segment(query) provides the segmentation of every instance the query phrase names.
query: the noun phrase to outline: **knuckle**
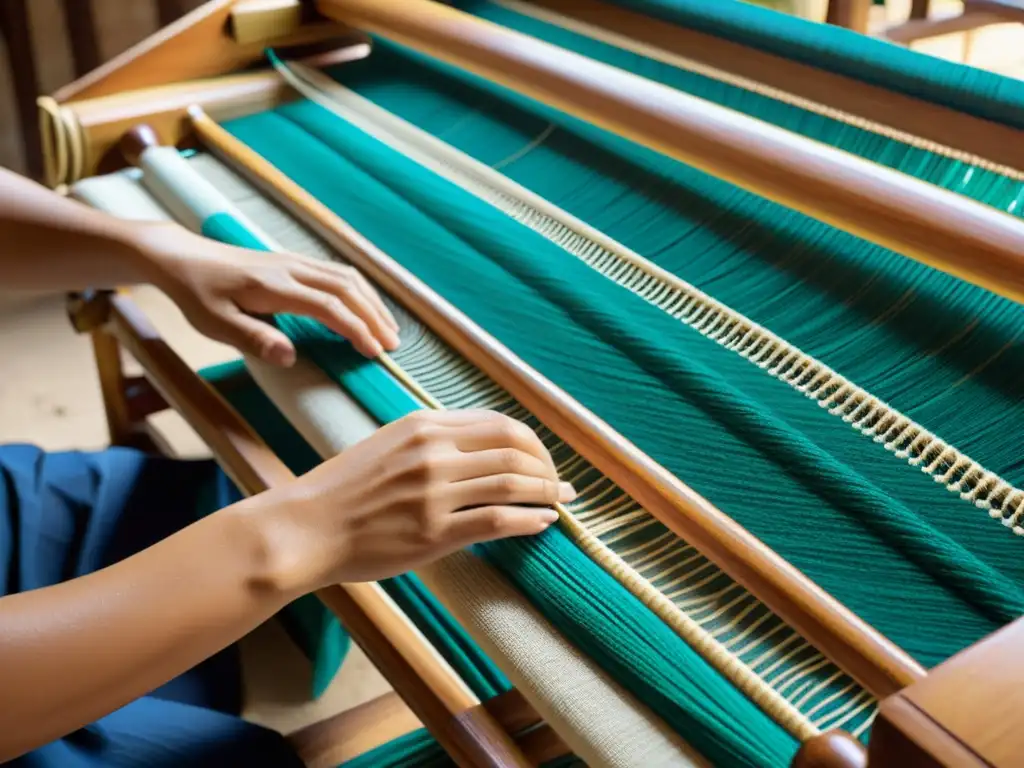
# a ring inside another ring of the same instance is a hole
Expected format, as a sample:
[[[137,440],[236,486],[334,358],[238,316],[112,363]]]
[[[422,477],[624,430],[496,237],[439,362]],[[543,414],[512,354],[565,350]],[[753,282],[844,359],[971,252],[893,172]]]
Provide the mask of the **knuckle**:
[[[512,474],[527,474],[527,463],[522,453],[514,448],[503,448],[501,452],[500,464],[505,471]]]
[[[423,545],[427,547],[435,547],[443,543],[445,530],[436,516],[432,515],[428,511],[424,511],[421,517],[418,530],[418,537]]]
[[[543,482],[543,499],[545,503],[552,505],[556,504],[558,502],[560,495],[559,483],[550,479],[545,479]]]
[[[521,484],[518,477],[512,474],[499,475],[495,478],[496,492],[503,498],[507,499],[514,496],[521,489]]]
[[[504,531],[507,526],[507,516],[504,510],[500,507],[489,507],[485,510],[484,519],[484,527],[490,535],[499,535]]]
[[[437,430],[435,426],[428,421],[420,419],[413,422],[409,428],[408,441],[411,446],[425,448],[433,443],[437,435]]]

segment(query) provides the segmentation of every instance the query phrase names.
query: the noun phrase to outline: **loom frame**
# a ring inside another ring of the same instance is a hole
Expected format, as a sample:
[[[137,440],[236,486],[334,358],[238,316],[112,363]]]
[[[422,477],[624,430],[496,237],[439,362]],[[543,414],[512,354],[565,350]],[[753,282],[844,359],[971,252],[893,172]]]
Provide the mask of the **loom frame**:
[[[61,107],[92,109],[92,122],[82,126],[82,135],[95,142],[89,163],[82,166],[83,177],[116,168],[119,161],[110,151],[126,127],[141,122],[156,123],[162,142],[184,146],[195,140],[185,115],[188,104],[230,109],[261,109],[288,96],[272,74],[236,71],[255,62],[264,47],[332,41],[354,56],[361,39],[351,28],[324,20],[308,2],[282,0],[274,12],[301,10],[301,14],[280,16],[296,26],[265,40],[251,29],[276,29],[253,17],[244,43],[234,38],[232,20],[241,15],[266,13],[242,0],[213,0],[104,66],[55,93],[51,100]],[[125,293],[110,292],[71,296],[68,312],[77,330],[91,334],[112,443],[162,447],[144,420],[167,406],[181,413],[210,447],[216,459],[248,494],[290,480],[290,473],[231,407],[177,357]],[[992,726],[985,712],[1011,711],[1016,693],[1009,684],[1024,677],[1024,668],[1008,650],[1024,641],[1023,619],[966,650],[884,701],[869,752],[870,766],[1003,766],[1021,740]],[[407,638],[397,649],[387,634],[387,622],[340,586],[322,595],[413,712],[412,717],[392,698],[372,703],[384,714],[381,741],[392,737],[415,721],[427,726],[461,765],[527,765],[541,755],[557,755],[560,743],[550,729],[542,729],[516,744],[511,735],[540,720],[520,695],[455,709],[444,702],[445,673],[432,665],[409,662],[427,649]],[[990,149],[996,126],[960,114],[957,140],[975,145],[983,135]],[[793,765],[847,765],[832,752],[804,749]],[[351,736],[338,738],[306,735],[306,741],[346,752]],[[143,366],[143,377],[125,376],[121,353],[126,350]],[[772,61],[768,70],[786,82],[795,83],[795,75]],[[654,35],[659,21],[641,25],[629,18],[635,34]],[[334,733],[355,720],[345,712],[332,723]],[[1006,685],[978,689],[979,676]],[[701,49],[709,60],[715,47],[705,40]],[[971,707],[961,705],[965,689],[972,690]],[[51,176],[51,186],[60,187],[68,180]],[[753,57],[745,66],[764,65],[763,58]],[[538,4],[556,6],[561,0],[538,0]],[[433,676],[434,688],[424,678],[423,669]],[[1014,157],[1015,167],[1024,167],[1023,158]],[[898,96],[898,105],[905,108],[909,100]],[[818,78],[812,87],[827,90]]]

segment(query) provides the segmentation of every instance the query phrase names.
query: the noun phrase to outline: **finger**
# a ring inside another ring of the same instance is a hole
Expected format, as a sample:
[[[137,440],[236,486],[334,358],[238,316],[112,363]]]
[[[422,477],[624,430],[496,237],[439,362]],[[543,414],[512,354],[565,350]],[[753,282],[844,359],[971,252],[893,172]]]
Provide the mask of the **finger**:
[[[575,498],[575,491],[569,483],[560,482],[549,477],[538,477],[510,474],[499,474],[452,483],[449,487],[451,508],[458,510],[484,506],[501,505],[543,505],[550,506],[558,502],[567,503]]]
[[[257,356],[268,363],[285,367],[289,367],[295,363],[296,351],[293,344],[281,331],[258,319],[245,314],[233,307],[217,318],[218,326],[207,335],[231,345],[245,353]]]
[[[531,454],[554,469],[554,461],[538,436],[525,424],[509,417],[491,411],[489,416],[481,415],[468,423],[456,426],[453,432],[452,439],[457,448],[464,452],[471,452],[507,448],[511,448]]]
[[[336,333],[352,342],[358,351],[366,357],[374,358],[382,354],[383,348],[364,321],[358,317],[335,296],[296,282],[290,285],[274,288],[275,312],[286,312],[311,317],[319,321]]]
[[[400,331],[399,324],[376,288],[359,272],[353,272],[354,279],[363,294],[373,303],[377,306],[382,315],[396,333]]]
[[[354,279],[350,284],[342,276],[313,270],[303,270],[294,274],[295,279],[308,287],[322,292],[339,300],[357,317],[366,325],[379,343],[389,350],[398,349],[399,341],[396,329],[391,327],[388,318],[358,286]]]
[[[500,448],[469,453],[458,453],[453,456],[452,465],[446,473],[451,482],[456,482],[498,475],[519,475],[557,481],[558,479],[553,466],[531,454],[514,448]]]
[[[398,323],[375,287],[357,270],[351,267],[331,262],[317,260],[316,265],[317,269],[321,272],[347,280],[351,279],[354,284],[358,286],[361,292],[378,307],[382,315],[397,333],[400,329]]]
[[[477,543],[510,537],[535,535],[541,533],[558,520],[558,513],[551,509],[535,509],[511,506],[490,506],[463,511],[449,517],[445,539],[458,548],[462,548]]]

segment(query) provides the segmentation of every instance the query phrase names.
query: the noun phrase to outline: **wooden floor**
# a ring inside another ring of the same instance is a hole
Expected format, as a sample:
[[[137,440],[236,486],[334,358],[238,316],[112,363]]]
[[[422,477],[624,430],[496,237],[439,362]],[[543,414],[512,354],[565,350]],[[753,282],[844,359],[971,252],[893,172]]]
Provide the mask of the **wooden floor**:
[[[26,441],[51,450],[101,447],[106,439],[101,402],[87,341],[74,335],[66,323],[61,297],[23,297],[16,300],[0,295],[0,442]],[[258,630],[244,644],[249,687],[249,717],[287,732],[367,700],[386,690],[386,684],[358,651],[353,652],[331,690],[318,702],[309,701],[309,668],[284,637],[281,629],[273,623]],[[1014,76],[1024,77],[1024,25],[1006,25],[921,43],[919,49],[944,58],[961,61]],[[200,366],[234,357],[234,353],[197,335],[165,297],[150,289],[139,290],[137,298],[162,332],[192,366]],[[18,138],[11,121],[8,81],[0,71],[0,165],[21,168]],[[205,454],[201,441],[173,413],[157,418],[183,456]],[[887,14],[894,20],[905,18],[907,9],[891,1]],[[799,0],[812,14],[825,11],[819,0]],[[49,78],[60,78],[62,63],[55,60]],[[956,13],[958,2],[949,2],[942,11]],[[873,20],[877,26],[886,22],[880,12]],[[135,5],[116,0],[119,8]],[[55,4],[50,0],[38,0],[40,5]]]

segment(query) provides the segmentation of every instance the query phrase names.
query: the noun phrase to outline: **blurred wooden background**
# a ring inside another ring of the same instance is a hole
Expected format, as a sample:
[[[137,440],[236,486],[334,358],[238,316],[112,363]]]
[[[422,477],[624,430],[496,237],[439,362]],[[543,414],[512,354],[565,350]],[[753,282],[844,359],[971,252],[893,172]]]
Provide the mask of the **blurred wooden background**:
[[[76,78],[76,53],[78,70],[85,71],[121,52],[179,16],[201,4],[202,0],[0,0],[0,116],[0,165],[25,174],[30,168],[23,147],[22,127],[19,115],[16,82],[17,76],[34,94],[51,92]],[[10,53],[23,54],[28,50],[33,51],[37,84],[31,85],[23,64],[13,72]],[[23,14],[29,31],[28,39],[7,40],[8,29],[20,30],[24,27]]]

